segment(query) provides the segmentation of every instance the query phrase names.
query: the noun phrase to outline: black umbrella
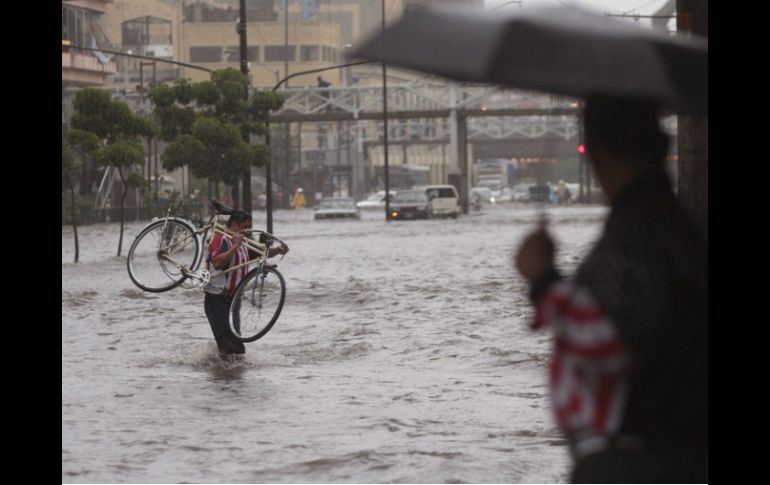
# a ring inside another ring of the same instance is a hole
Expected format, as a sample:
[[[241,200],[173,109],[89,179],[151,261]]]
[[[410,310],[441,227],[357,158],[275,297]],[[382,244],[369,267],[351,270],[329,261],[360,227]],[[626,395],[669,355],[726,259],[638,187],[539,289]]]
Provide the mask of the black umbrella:
[[[653,100],[667,108],[684,111],[708,111],[708,47],[705,39],[685,40],[571,7],[550,7],[537,9],[522,9],[516,12],[422,9],[405,16],[354,52],[354,56],[430,73],[461,81],[488,83],[578,97],[601,96],[644,98]]]

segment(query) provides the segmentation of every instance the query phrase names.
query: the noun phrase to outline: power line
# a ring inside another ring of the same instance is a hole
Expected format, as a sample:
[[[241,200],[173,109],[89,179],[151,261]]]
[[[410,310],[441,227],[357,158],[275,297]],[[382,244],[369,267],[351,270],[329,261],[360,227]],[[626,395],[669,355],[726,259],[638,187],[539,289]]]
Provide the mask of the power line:
[[[640,9],[657,2],[661,0],[653,0],[649,2],[642,5],[638,7],[636,7],[623,14],[623,15],[628,14],[636,10]]]
[[[518,4],[521,9],[522,5],[522,0],[510,0],[506,2],[499,5],[495,6],[492,10],[498,9],[511,4]]]
[[[631,18],[635,19],[646,18],[652,19],[656,18],[667,19],[671,19],[676,18],[676,15],[651,15],[629,14],[612,14],[606,13],[605,15],[606,17],[621,18]]]

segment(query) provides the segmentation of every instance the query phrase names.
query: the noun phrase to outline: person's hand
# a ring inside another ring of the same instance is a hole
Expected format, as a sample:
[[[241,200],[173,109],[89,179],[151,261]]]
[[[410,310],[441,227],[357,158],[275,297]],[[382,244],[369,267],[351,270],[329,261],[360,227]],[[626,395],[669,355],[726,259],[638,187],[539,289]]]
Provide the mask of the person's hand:
[[[270,249],[269,257],[272,257],[279,254],[286,254],[289,250],[287,246],[283,244],[279,244],[279,245]]]
[[[244,235],[240,232],[234,232],[232,236],[232,246],[233,248],[237,248],[241,246],[243,242],[244,238]]]
[[[555,244],[547,230],[547,223],[544,219],[540,221],[538,229],[527,236],[521,244],[515,257],[515,266],[520,273],[531,282],[535,281],[542,277],[554,267]]]

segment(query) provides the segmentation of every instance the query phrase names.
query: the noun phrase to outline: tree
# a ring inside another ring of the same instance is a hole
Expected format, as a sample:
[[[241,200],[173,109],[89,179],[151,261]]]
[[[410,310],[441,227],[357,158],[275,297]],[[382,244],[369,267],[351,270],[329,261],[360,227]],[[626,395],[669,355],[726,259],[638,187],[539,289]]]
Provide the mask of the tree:
[[[141,165],[144,161],[144,153],[141,144],[135,139],[118,140],[100,151],[97,158],[100,164],[116,168],[123,187],[123,192],[120,201],[120,233],[117,253],[117,257],[121,256],[123,235],[124,231],[124,219],[125,201],[129,188],[137,188],[142,186],[145,182],[141,175],[131,171],[134,166]]]
[[[74,260],[75,264],[79,262],[79,242],[77,230],[78,218],[78,213],[76,205],[76,197],[75,192],[78,179],[83,167],[83,158],[98,149],[99,145],[99,140],[94,134],[73,129],[62,142],[62,177],[63,185],[69,188],[71,204],[71,217],[73,229],[75,249]]]
[[[121,256],[124,227],[125,201],[129,188],[142,186],[141,175],[133,173],[133,168],[144,163],[144,151],[138,137],[153,137],[157,131],[155,124],[132,113],[125,102],[114,100],[108,92],[93,88],[86,88],[76,94],[71,124],[79,138],[95,137],[97,147],[92,151],[94,160],[100,165],[116,168],[123,187],[120,215],[120,234],[117,255]],[[63,157],[63,172],[65,161]]]
[[[269,152],[264,145],[250,143],[251,135],[265,135],[267,131],[267,119],[269,112],[282,107],[283,97],[271,91],[253,91],[249,100],[244,97],[248,84],[246,76],[236,69],[228,68],[213,72],[210,81],[192,83],[186,79],[176,81],[173,86],[156,86],[150,93],[150,98],[155,106],[154,111],[160,126],[160,138],[169,142],[161,157],[164,168],[170,171],[187,165],[196,177],[209,179],[209,197],[213,196],[220,181],[230,186],[236,207],[243,207],[237,184],[249,166],[262,167],[265,163]]]

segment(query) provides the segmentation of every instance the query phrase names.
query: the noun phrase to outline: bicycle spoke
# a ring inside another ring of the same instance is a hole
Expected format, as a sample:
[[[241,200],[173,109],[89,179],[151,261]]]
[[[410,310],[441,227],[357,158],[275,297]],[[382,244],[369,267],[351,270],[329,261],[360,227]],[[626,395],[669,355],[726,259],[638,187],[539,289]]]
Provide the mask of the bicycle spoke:
[[[243,280],[239,286],[232,304],[230,317],[231,331],[236,337],[244,341],[252,341],[264,335],[272,327],[279,315],[283,305],[285,294],[285,284],[277,271],[269,268],[264,271],[253,271]]]
[[[200,248],[194,233],[191,228],[177,221],[159,221],[150,225],[142,231],[133,244],[129,252],[128,265],[129,273],[132,279],[139,287],[148,291],[164,291],[180,284],[194,268],[197,262]]]

